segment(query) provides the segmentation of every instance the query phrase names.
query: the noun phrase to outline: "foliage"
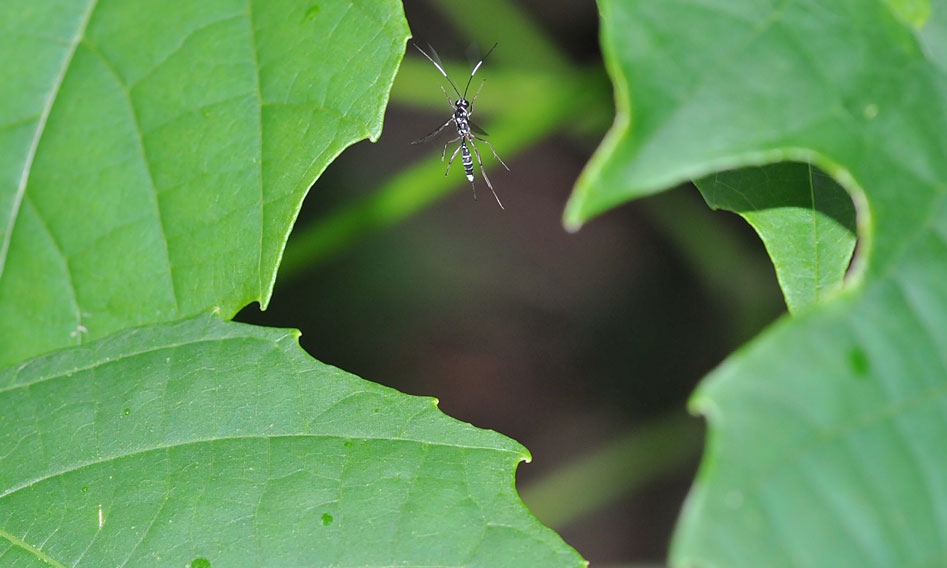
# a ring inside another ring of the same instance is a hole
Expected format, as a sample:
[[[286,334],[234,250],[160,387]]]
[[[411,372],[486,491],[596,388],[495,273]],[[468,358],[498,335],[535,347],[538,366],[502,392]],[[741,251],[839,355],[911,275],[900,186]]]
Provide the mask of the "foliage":
[[[427,62],[406,60],[392,89],[408,33],[399,2],[212,1],[169,7],[162,3],[35,2],[16,0],[0,5],[0,91],[0,366],[16,364],[0,371],[0,556],[5,566],[220,565],[581,565],[581,558],[523,508],[512,485],[513,470],[529,454],[512,440],[446,418],[429,399],[408,397],[316,362],[298,348],[296,332],[222,322],[250,302],[268,303],[277,271],[290,278],[373,231],[399,222],[457,186],[444,176],[439,154],[395,174],[367,197],[327,212],[283,249],[308,186],[345,147],[362,138],[378,139],[389,90],[400,103],[444,110]],[[603,52],[616,92],[616,123],[577,185],[564,219],[571,229],[613,206],[693,178],[710,207],[738,212],[761,234],[792,315],[784,318],[710,374],[691,401],[711,424],[707,453],[673,542],[675,566],[848,566],[939,565],[947,535],[947,465],[942,446],[947,343],[947,219],[943,196],[945,25],[943,0],[600,1]],[[478,11],[448,0],[433,0],[458,31],[487,45],[499,34],[520,44],[491,58],[491,85],[506,98],[477,101],[494,141],[508,159],[554,131],[587,136],[611,117],[606,82],[598,65],[576,66],[512,2],[480,0]],[[693,427],[677,416],[535,486],[544,519],[564,525],[695,452],[684,443]],[[731,244],[705,228],[683,206],[661,219],[706,286],[738,286]],[[752,289],[733,292],[734,310],[747,310]],[[858,255],[849,269],[857,227]]]
[[[267,303],[285,242],[304,195],[314,179],[343,148],[364,137],[378,138],[388,88],[399,63],[407,31],[396,2],[377,3],[370,9],[333,1],[317,10],[295,1],[250,3],[221,0],[168,9],[162,2],[101,4],[88,0],[61,8],[52,3],[4,2],[2,20],[10,31],[0,42],[6,80],[1,111],[4,183],[0,190],[0,333],[0,363],[8,363],[143,323],[174,320],[217,308],[226,318],[251,301]]]
[[[364,136],[375,140],[408,32],[399,2],[212,1],[171,6],[163,2],[107,3],[88,0],[64,4],[18,1],[0,4],[0,64],[5,78],[0,108],[0,363],[19,363],[0,372],[0,555],[5,566],[114,566],[158,563],[179,566],[475,564],[486,565],[580,565],[579,556],[525,511],[512,486],[514,467],[529,454],[512,440],[447,419],[429,399],[407,397],[315,362],[297,348],[295,333],[223,322],[252,300],[266,305],[290,228],[309,185],[344,148]]]
[[[209,315],[121,332],[82,348],[63,350],[0,373],[0,398],[3,460],[0,464],[0,526],[4,566],[105,566],[186,565],[201,557],[219,566],[268,566],[515,565],[521,563],[549,566],[577,564],[577,555],[519,505],[509,473],[528,453],[511,439],[449,419],[437,410],[435,400],[406,396],[314,361],[297,346],[298,332],[227,323]]]
[[[618,121],[581,179],[567,210],[566,221],[574,226],[615,205],[715,171],[785,160],[809,160],[830,174],[851,193],[858,210],[860,256],[843,290],[811,305],[797,317],[782,320],[712,373],[693,397],[692,407],[707,416],[711,426],[707,455],[681,521],[671,554],[677,566],[873,566],[938,565],[945,562],[947,463],[943,448],[947,338],[947,247],[947,211],[944,207],[944,74],[943,2],[933,2],[931,22],[904,17],[906,3],[845,0],[837,2],[624,2],[601,0],[604,52],[617,91]],[[779,250],[813,251],[812,233],[792,230],[794,210],[769,211]],[[799,273],[767,243],[779,269]],[[781,274],[781,282],[789,298],[803,289]],[[764,190],[740,187],[756,198],[773,203]],[[844,250],[837,249],[832,263],[837,275]]]
[[[840,288],[855,245],[855,213],[852,201],[841,187],[810,164],[783,163],[768,166],[718,173],[695,182],[708,204],[715,209],[725,209],[738,213],[748,221],[760,235],[774,264],[789,310],[797,313],[830,296]]]

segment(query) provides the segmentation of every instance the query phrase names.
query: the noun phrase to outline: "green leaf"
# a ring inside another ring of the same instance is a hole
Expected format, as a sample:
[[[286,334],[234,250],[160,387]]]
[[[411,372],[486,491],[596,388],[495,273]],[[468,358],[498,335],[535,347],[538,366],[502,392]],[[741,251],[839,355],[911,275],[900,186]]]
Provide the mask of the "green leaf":
[[[430,400],[408,397],[314,362],[295,344],[298,333],[223,323],[249,301],[267,302],[288,232],[307,188],[337,154],[355,140],[380,136],[382,115],[408,32],[400,2],[209,1],[184,3],[84,1],[66,5],[20,0],[0,5],[0,197],[0,364],[34,358],[0,372],[0,556],[3,566],[209,566],[583,565],[578,555],[528,513],[516,495],[512,473],[527,451],[511,439],[449,419]]]
[[[383,111],[408,33],[400,2],[388,0],[367,3],[235,0],[170,3],[157,0],[129,2],[7,0],[0,7],[0,208],[0,365],[143,323],[173,320],[216,308],[228,318],[251,301],[268,302],[283,246],[307,189],[332,159],[355,140],[380,136]]]
[[[772,260],[790,312],[797,313],[830,296],[841,287],[855,244],[855,212],[853,204],[845,190],[820,171],[808,164],[784,163],[765,167],[749,168],[716,174],[695,182],[709,206],[714,209],[724,209],[740,214],[759,234]]]
[[[886,0],[894,15],[900,18],[908,24],[918,28],[923,28],[927,22],[931,12],[930,0]]]
[[[616,89],[618,116],[614,127],[581,178],[565,215],[571,227],[610,207],[713,172],[788,160],[811,162],[833,176],[853,197],[859,213],[859,261],[844,290],[795,318],[784,318],[726,361],[698,389],[691,407],[707,415],[711,429],[705,458],[673,542],[671,560],[675,566],[915,566],[944,564],[947,538],[947,422],[947,186],[947,82],[941,62],[947,60],[947,1],[931,2],[931,18],[920,32],[886,1],[670,0],[664,2],[600,0],[604,54]],[[798,234],[785,236],[789,246],[803,243]]]
[[[297,346],[298,332],[227,323],[210,316],[134,329],[0,371],[0,553],[5,567],[48,566],[188,566],[202,558],[214,566],[582,566],[578,555],[528,513],[514,492],[513,470],[529,453],[512,439],[450,419],[437,410],[435,399],[406,396],[314,361]]]

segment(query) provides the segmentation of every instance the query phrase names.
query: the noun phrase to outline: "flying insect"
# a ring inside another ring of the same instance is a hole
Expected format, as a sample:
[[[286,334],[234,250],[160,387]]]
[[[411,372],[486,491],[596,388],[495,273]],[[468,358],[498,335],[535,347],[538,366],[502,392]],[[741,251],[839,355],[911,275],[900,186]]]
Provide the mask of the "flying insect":
[[[416,44],[414,44],[418,51],[428,59],[447,80],[457,96],[457,100],[453,100],[444,87],[440,86],[452,109],[452,115],[446,122],[427,135],[411,143],[416,144],[426,142],[438,136],[444,129],[453,124],[456,129],[457,136],[446,143],[442,155],[442,162],[446,157],[447,148],[454,142],[461,142],[452,153],[445,172],[445,176],[449,174],[450,168],[458,153],[460,153],[467,180],[471,183],[475,201],[477,199],[472,151],[476,157],[483,177],[501,209],[505,209],[485,171],[480,154],[475,142],[482,142],[488,145],[498,161],[509,171],[509,168],[498,155],[492,144],[483,137],[488,134],[472,121],[473,107],[485,81],[482,81],[472,100],[468,101],[467,94],[473,78],[484,62],[496,47],[496,42],[473,68],[463,93],[457,88],[448,75],[434,49],[429,46],[431,54],[427,53]]]

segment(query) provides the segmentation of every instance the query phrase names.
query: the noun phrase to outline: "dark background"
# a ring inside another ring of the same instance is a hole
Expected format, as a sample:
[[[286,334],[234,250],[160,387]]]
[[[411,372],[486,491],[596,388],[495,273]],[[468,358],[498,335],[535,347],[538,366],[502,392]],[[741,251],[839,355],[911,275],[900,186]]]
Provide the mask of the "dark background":
[[[500,211],[482,183],[480,200],[474,202],[458,162],[451,172],[458,191],[393,228],[373,234],[334,258],[287,279],[279,279],[268,311],[248,307],[236,319],[260,324],[301,329],[301,344],[314,358],[406,393],[437,397],[443,412],[483,428],[494,429],[521,442],[531,451],[534,459],[517,470],[517,486],[526,494],[530,485],[628,435],[644,432],[658,419],[683,412],[687,397],[702,376],[784,309],[773,271],[760,241],[736,215],[711,212],[691,184],[640,202],[628,204],[591,221],[577,234],[568,234],[560,224],[564,205],[577,178],[608,125],[585,137],[554,135],[508,162],[512,170],[489,169],[507,211]],[[661,565],[670,535],[700,458],[696,450],[680,464],[631,486],[603,507],[554,528],[593,565]],[[361,142],[343,153],[315,184],[302,209],[297,230],[343,203],[366,194],[394,172],[441,149],[441,144],[413,146],[408,143],[444,120],[443,114],[422,114],[392,104],[386,115],[384,133],[378,143]],[[579,64],[599,61],[597,10],[593,2],[529,0],[517,3]],[[444,59],[463,60],[469,43],[429,2],[405,0],[406,15],[415,37],[438,47]],[[690,242],[703,242],[731,261],[727,266],[700,266]],[[699,419],[695,418],[691,436],[703,437]],[[560,500],[583,499],[581,492],[559,496]],[[482,97],[503,97],[486,85]],[[437,75],[432,66],[431,89],[437,89]],[[469,11],[478,10],[477,0],[469,0]],[[615,477],[627,473],[616,464]]]

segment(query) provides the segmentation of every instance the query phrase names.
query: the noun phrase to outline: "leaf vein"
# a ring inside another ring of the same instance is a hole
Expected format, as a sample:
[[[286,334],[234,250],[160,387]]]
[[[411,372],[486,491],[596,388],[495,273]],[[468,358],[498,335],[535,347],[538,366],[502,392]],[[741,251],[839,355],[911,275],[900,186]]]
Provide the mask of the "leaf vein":
[[[439,447],[459,449],[492,451],[519,456],[518,451],[497,447],[464,445],[456,443],[436,442],[421,439],[358,435],[348,436],[337,434],[309,434],[300,432],[291,434],[269,435],[246,435],[220,436],[212,438],[203,438],[174,443],[162,444],[118,455],[103,456],[97,459],[78,462],[62,469],[30,479],[10,487],[0,494],[0,500],[49,479],[86,468],[120,459],[143,455],[152,452],[180,448],[192,445],[241,440],[263,440],[269,442],[273,439],[292,438],[327,440],[341,440],[376,441],[396,443],[409,443],[418,444],[428,447]]]
[[[55,79],[52,88],[40,115],[39,121],[31,143],[15,194],[9,217],[8,226],[0,245],[0,278],[2,278],[12,235],[32,170],[32,166],[52,108],[58,95],[79,44],[83,38],[85,31],[97,4],[97,0],[91,0],[88,8],[79,24],[75,35],[72,39],[69,48],[58,75]]]
[[[142,532],[142,535],[129,552],[125,559],[119,566],[119,568],[124,568],[133,556],[135,552],[148,536],[158,518],[161,514],[169,501],[170,491],[170,474],[166,474],[165,479],[165,491],[160,504],[148,524]],[[168,454],[167,449],[164,453]]]
[[[60,259],[63,265],[64,271],[71,295],[71,302],[73,307],[77,332],[75,336],[81,345],[83,335],[82,331],[82,313],[79,305],[78,294],[72,273],[72,269],[68,259],[62,247],[51,230],[42,213],[36,206],[28,196],[23,196],[26,202],[35,212],[40,225],[48,236],[49,240]]]
[[[250,45],[253,56],[256,95],[258,103],[257,122],[258,131],[257,168],[260,201],[259,210],[259,235],[258,252],[257,287],[258,298],[262,303],[263,289],[263,269],[264,213],[265,201],[263,181],[263,147],[264,141],[262,112],[263,114],[263,103],[258,50],[258,44],[254,22],[252,4],[254,0],[247,0],[247,19],[251,40]]]
[[[36,547],[32,546],[4,530],[0,527],[0,538],[4,538],[10,542],[15,546],[19,547],[31,553],[41,560],[51,565],[55,568],[66,568],[66,566],[62,563],[49,556]]]
[[[134,100],[131,91],[109,59],[93,44],[86,42],[90,52],[99,58],[103,65],[112,75],[121,89],[129,106],[129,116],[134,130],[137,136],[138,148],[143,167],[146,173],[154,202],[154,208],[160,234],[164,247],[165,259],[170,290],[175,312],[180,313],[179,305],[170,256],[170,248],[167,237],[165,224],[160,205],[160,200],[155,182],[151,164],[147,156],[147,151]]]

